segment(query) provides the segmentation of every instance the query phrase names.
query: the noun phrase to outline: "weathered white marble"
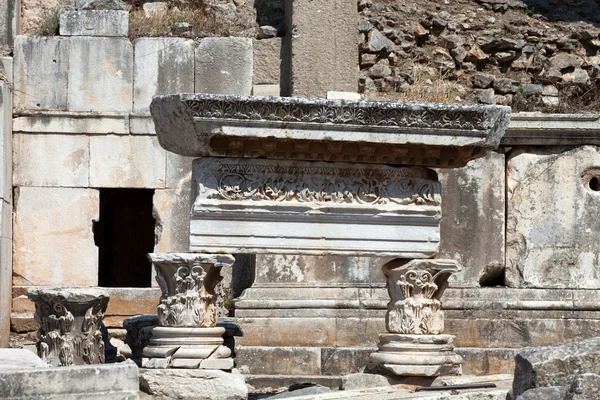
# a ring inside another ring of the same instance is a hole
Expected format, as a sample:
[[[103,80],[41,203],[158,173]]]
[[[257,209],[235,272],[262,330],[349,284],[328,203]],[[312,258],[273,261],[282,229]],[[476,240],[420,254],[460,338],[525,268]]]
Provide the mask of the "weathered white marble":
[[[534,288],[575,288],[600,289],[600,278],[598,274],[600,251],[598,210],[600,206],[600,148],[596,146],[582,146],[570,149],[551,147],[534,149],[528,148],[515,148],[509,154],[507,166],[507,227],[506,282],[509,287]]]
[[[452,260],[394,260],[382,267],[387,280],[387,287],[390,300],[386,317],[386,327],[389,332],[403,334],[441,334],[444,329],[444,315],[441,309],[441,297],[448,286],[448,278],[460,269],[456,262]]]
[[[193,176],[196,194],[190,227],[190,247],[192,251],[206,251],[221,253],[317,254],[391,256],[409,258],[425,258],[435,255],[439,246],[440,187],[432,171],[419,167],[412,168],[340,163],[336,164],[284,161],[216,158],[206,158],[195,161]]]
[[[164,149],[186,156],[264,157],[268,158],[382,163],[444,167],[459,167],[484,154],[486,150],[497,148],[509,122],[509,107],[495,106],[429,104],[269,97],[253,97],[198,94],[182,94],[154,97],[150,107],[159,140]]]
[[[371,354],[370,359],[371,369],[382,370],[397,376],[425,376],[458,375],[462,374],[462,358],[454,352],[453,340],[455,336],[447,335],[416,335],[394,334],[380,334],[379,351]]]
[[[65,367],[37,368],[18,369],[14,370],[0,371],[0,398],[7,399],[28,399],[51,400],[55,399],[68,400],[92,399],[97,400],[137,400],[139,396],[139,377],[138,368],[132,364],[123,363],[121,364],[97,365],[85,365]]]
[[[230,349],[222,345],[225,328],[216,327],[217,317],[217,295],[214,288],[221,280],[220,270],[224,267],[230,268],[236,259],[230,255],[193,254],[183,253],[153,253],[148,256],[154,265],[157,274],[156,279],[162,291],[160,303],[157,308],[159,326],[152,329],[151,336],[148,344],[143,350],[142,367],[147,368],[191,368],[231,370],[234,365]]]
[[[109,300],[108,294],[100,289],[94,288],[33,288],[28,290],[28,298],[36,303],[35,317],[40,323],[37,347],[40,358],[52,366],[65,366],[87,364],[104,364],[104,344],[100,328]]]
[[[441,334],[444,329],[444,314],[441,308],[441,297],[448,285],[448,277],[460,269],[454,260],[393,260],[382,267],[387,280],[387,288],[390,299],[386,316],[386,327],[389,333],[379,335],[378,352],[370,354],[369,362],[374,370],[384,370],[397,376],[432,376],[461,374],[462,358],[454,352],[453,340],[454,336]]]

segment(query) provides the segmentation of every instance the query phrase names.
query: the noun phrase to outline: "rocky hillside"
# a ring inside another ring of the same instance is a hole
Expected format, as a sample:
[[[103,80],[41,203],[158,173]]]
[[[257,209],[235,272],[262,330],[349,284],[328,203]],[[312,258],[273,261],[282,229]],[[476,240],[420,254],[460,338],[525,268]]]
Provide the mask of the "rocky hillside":
[[[415,1],[371,0],[359,0],[360,89],[372,97],[383,96],[408,100],[429,99],[436,101],[471,101],[512,105],[515,110],[572,111],[600,111],[600,0],[523,0],[419,0]]]

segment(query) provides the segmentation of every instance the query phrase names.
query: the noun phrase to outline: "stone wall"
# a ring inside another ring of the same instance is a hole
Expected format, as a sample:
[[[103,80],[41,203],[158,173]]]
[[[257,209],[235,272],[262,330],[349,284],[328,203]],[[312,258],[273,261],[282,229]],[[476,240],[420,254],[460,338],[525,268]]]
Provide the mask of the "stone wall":
[[[187,251],[189,246],[189,228],[191,159],[166,152],[158,145],[148,107],[153,95],[197,91],[249,95],[252,89],[253,49],[251,38],[209,38],[196,42],[181,38],[141,38],[132,43],[127,37],[75,36],[36,37],[18,36],[15,41],[14,58],[14,171],[15,205],[14,213],[13,330],[30,331],[33,306],[25,297],[25,288],[31,286],[97,286],[99,263],[93,228],[99,217],[99,191],[104,188],[137,188],[154,190],[153,206],[156,223],[154,252]],[[120,327],[123,317],[142,312],[153,312],[154,307],[136,310],[130,306],[133,300],[126,290],[118,292],[106,321],[109,326]],[[145,296],[156,300],[156,288],[132,290],[143,305]]]
[[[416,100],[420,97],[445,102],[471,102],[512,105],[513,109],[522,111],[543,110],[550,112],[576,112],[584,107],[597,112],[600,108],[596,101],[600,78],[600,32],[598,28],[600,5],[593,0],[573,1],[468,0],[459,4],[424,0],[413,1],[409,4],[372,0],[360,0],[359,4],[360,16],[359,23],[360,73],[359,77],[361,90],[373,97],[382,92],[393,98]]]

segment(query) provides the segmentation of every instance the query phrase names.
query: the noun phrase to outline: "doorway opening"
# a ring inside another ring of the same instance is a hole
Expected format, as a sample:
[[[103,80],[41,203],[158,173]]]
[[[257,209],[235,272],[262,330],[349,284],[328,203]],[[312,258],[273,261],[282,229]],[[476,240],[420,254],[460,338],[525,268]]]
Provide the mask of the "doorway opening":
[[[93,223],[93,227],[95,243],[99,250],[99,287],[150,287],[152,278],[151,263],[147,257],[147,253],[153,252],[155,239],[155,219],[153,215],[153,200],[154,190],[147,189],[100,188],[100,206],[99,221]]]

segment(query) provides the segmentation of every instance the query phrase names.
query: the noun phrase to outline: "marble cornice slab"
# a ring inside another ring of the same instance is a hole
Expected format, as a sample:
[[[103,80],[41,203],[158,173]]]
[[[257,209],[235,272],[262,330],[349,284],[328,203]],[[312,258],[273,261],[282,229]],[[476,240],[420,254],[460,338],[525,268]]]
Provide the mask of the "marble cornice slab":
[[[317,161],[337,161],[414,165],[443,168],[462,167],[470,160],[482,156],[487,150],[497,148],[509,124],[510,108],[501,106],[429,104],[270,97],[254,97],[201,94],[178,94],[154,97],[150,107],[159,141],[165,149],[184,156],[202,156],[286,159]]]

